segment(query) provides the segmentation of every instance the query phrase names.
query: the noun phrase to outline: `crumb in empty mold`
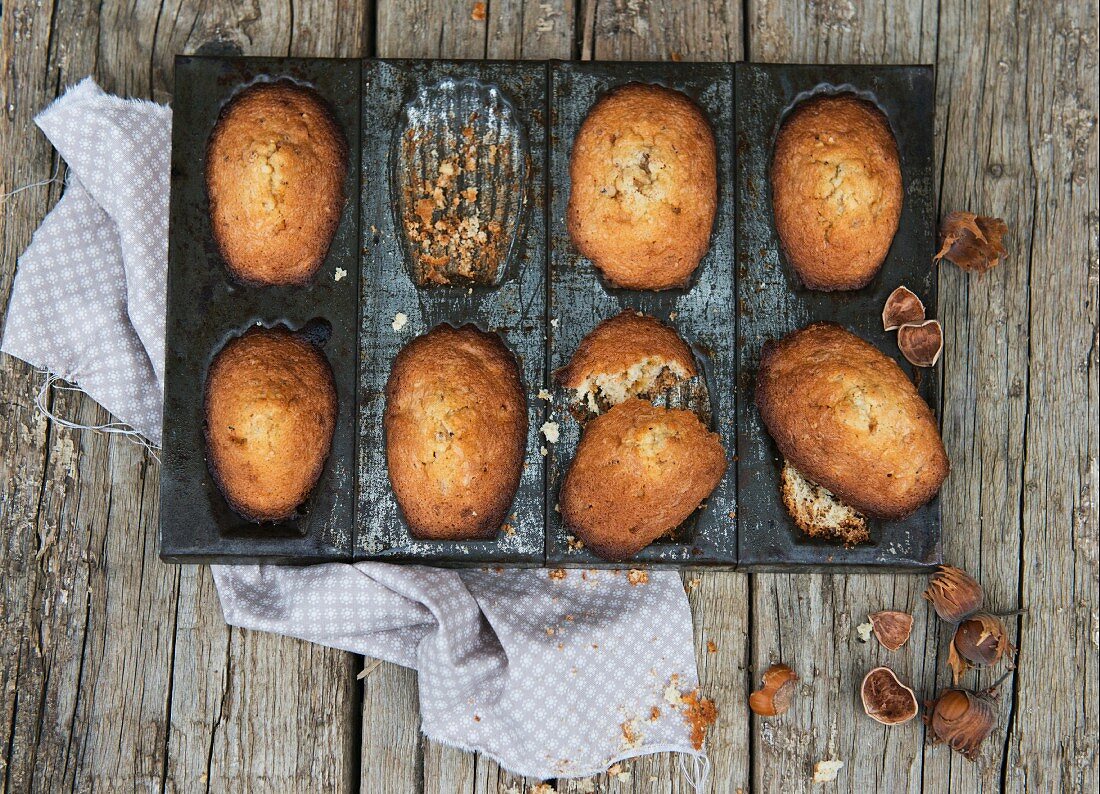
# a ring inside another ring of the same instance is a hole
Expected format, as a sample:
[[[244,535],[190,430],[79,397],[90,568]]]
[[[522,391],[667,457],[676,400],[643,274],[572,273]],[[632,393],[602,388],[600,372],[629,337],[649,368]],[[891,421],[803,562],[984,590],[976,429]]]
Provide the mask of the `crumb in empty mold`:
[[[408,316],[402,312],[397,312],[391,324],[393,331],[398,332],[404,328],[408,320]]]
[[[547,442],[552,444],[558,442],[560,428],[557,422],[548,421],[543,424],[540,429]]]

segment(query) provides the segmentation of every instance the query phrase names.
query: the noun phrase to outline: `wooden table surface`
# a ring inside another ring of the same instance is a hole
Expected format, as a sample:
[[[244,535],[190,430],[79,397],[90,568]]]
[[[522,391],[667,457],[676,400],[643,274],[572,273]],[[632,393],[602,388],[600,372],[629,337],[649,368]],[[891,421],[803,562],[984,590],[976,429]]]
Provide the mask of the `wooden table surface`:
[[[965,209],[1005,217],[1011,231],[1007,262],[981,278],[944,266],[938,275],[945,332],[943,433],[954,468],[943,493],[945,558],[979,576],[995,609],[1028,611],[1009,621],[1020,667],[1003,685],[996,728],[975,764],[930,744],[920,724],[887,729],[864,717],[855,691],[866,669],[888,661],[926,698],[950,682],[945,662],[948,633],[920,597],[925,577],[703,574],[690,595],[703,687],[722,712],[709,743],[715,791],[808,792],[814,762],[829,758],[845,762],[835,788],[848,791],[1095,791],[1098,783],[1098,289],[1097,2],[763,0],[487,2],[485,19],[475,19],[474,2],[433,0],[203,0],[8,0],[2,4],[0,194],[51,177],[58,158],[31,120],[52,98],[89,73],[108,91],[170,102],[173,55],[200,51],[257,55],[936,63],[938,211]],[[207,568],[164,565],[157,558],[158,464],[154,457],[124,438],[68,429],[34,410],[41,375],[5,355],[0,386],[0,740],[5,748],[1,790],[482,792],[532,789],[485,759],[430,743],[418,735],[416,679],[411,671],[382,663],[361,681],[355,676],[370,660],[284,638],[225,627]],[[0,207],[0,306],[6,306],[18,256],[62,191],[58,181],[4,198]],[[781,659],[803,676],[795,706],[779,720],[752,718],[745,702],[762,668]],[[855,640],[855,629],[869,611],[892,607],[916,613],[911,643],[896,655]],[[630,780],[596,779],[598,791],[686,791],[675,757],[654,756],[626,764]],[[54,391],[48,404],[56,416],[97,424],[108,415],[80,392]],[[575,782],[559,781],[559,791],[583,791]]]

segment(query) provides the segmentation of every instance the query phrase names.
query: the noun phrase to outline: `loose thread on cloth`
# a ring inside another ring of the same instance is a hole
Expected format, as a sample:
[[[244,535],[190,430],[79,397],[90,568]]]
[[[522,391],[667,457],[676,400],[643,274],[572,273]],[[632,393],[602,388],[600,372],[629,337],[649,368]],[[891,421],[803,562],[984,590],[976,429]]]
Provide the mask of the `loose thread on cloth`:
[[[702,755],[679,753],[679,768],[681,773],[695,792],[699,793],[706,792],[709,788],[711,769],[711,763],[708,756]],[[687,759],[690,759],[691,770],[688,769]]]
[[[19,187],[7,193],[0,195],[0,204],[13,196],[30,189],[51,184],[55,182],[59,181],[58,176],[60,169],[61,159],[56,157],[53,173],[49,179],[36,182]]]
[[[143,447],[159,462],[159,446],[154,444],[139,432],[123,422],[114,421],[98,425],[88,425],[70,421],[55,414],[48,406],[49,395],[52,389],[84,393],[78,384],[68,385],[57,385],[67,383],[66,379],[44,370],[38,370],[37,373],[45,377],[35,397],[34,403],[37,410],[53,422],[63,427],[78,430],[84,430],[124,436]]]

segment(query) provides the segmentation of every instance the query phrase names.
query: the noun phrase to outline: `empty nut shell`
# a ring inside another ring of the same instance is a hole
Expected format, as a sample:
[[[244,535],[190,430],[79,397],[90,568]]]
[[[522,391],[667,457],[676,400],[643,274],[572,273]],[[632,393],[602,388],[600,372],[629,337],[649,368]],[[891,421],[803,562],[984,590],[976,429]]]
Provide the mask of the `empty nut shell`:
[[[968,212],[952,212],[945,217],[941,226],[941,248],[934,258],[934,262],[945,258],[964,270],[983,273],[996,266],[1006,254],[1007,250],[1002,241],[1007,232],[1007,226],[1003,219],[981,216]]]
[[[899,725],[909,721],[918,713],[919,707],[913,690],[901,683],[896,674],[887,667],[877,667],[866,674],[861,686],[861,696],[865,712],[874,720],[889,726]]]
[[[990,735],[994,726],[994,710],[990,699],[964,690],[951,689],[943,692],[936,701],[927,705],[932,714],[924,716],[924,721],[929,725],[934,743],[943,742],[972,761],[976,759],[982,742]]]
[[[776,716],[784,713],[790,706],[795,690],[795,686],[799,676],[789,667],[782,664],[774,664],[763,674],[763,686],[751,694],[749,700],[750,709],[756,714],[762,716]]]
[[[942,328],[938,320],[927,320],[923,322],[906,324],[898,328],[898,347],[907,360],[916,367],[931,367],[936,364],[942,352],[944,343]]]
[[[996,664],[1008,653],[1010,657],[1015,649],[1008,641],[1007,631],[1003,623],[998,617],[984,613],[978,613],[962,621],[956,629],[949,652],[948,662],[952,669],[955,684],[968,669],[975,666],[982,667]]]
[[[913,616],[905,612],[889,610],[872,613],[868,617],[871,623],[875,635],[881,644],[891,651],[896,651],[906,643],[911,633],[913,625]]]
[[[940,618],[951,623],[958,623],[981,609],[984,601],[984,592],[978,582],[960,568],[942,564],[937,572],[932,575],[928,588],[923,592],[923,597],[931,602]]]
[[[904,286],[898,286],[887,299],[882,314],[883,325],[885,331],[895,330],[904,325],[908,324],[919,323],[925,320],[925,308],[923,303],[917,295]]]

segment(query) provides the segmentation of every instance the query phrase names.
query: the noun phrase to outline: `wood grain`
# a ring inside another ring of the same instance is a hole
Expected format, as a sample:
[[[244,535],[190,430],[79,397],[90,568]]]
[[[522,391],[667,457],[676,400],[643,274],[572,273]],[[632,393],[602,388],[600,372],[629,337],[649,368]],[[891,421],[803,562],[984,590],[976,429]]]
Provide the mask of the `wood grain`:
[[[844,760],[837,791],[1091,791],[1097,788],[1098,440],[1098,328],[1100,324],[1100,209],[1097,202],[1097,3],[971,0],[943,3],[759,0],[487,2],[484,21],[466,0],[232,3],[12,0],[0,15],[0,194],[51,177],[57,160],[31,119],[65,87],[91,72],[106,90],[168,102],[175,52],[415,57],[596,58],[936,63],[940,212],[965,209],[1003,216],[1012,230],[1006,264],[979,279],[946,266],[940,270],[941,317],[946,331],[944,436],[954,467],[943,498],[945,557],[979,575],[995,608],[1029,610],[1011,621],[1021,666],[1002,688],[997,729],[975,765],[927,744],[920,725],[884,729],[863,716],[855,693],[858,680],[874,664],[889,663],[925,697],[949,682],[944,663],[949,633],[920,600],[921,577],[703,574],[690,593],[703,686],[723,712],[709,743],[715,791],[809,791],[813,764],[827,757]],[[536,782],[515,779],[485,759],[432,745],[420,739],[414,673],[384,663],[357,684],[360,658],[283,638],[226,629],[207,570],[164,566],[156,559],[157,460],[127,440],[65,429],[34,410],[39,376],[22,361],[0,357],[0,726],[2,791],[117,789],[205,790],[530,791]],[[17,257],[62,189],[54,182],[0,200],[0,301],[7,305]],[[742,703],[765,665],[782,658],[804,677],[794,708],[776,721],[750,718]],[[887,607],[914,610],[918,621],[909,645],[894,655],[855,640],[854,629],[868,611]],[[660,756],[629,763],[630,780],[597,779],[598,791],[683,791],[676,758]],[[79,393],[54,390],[47,403],[56,414],[85,423],[104,422],[107,413]],[[992,675],[970,673],[967,685],[986,686]]]

